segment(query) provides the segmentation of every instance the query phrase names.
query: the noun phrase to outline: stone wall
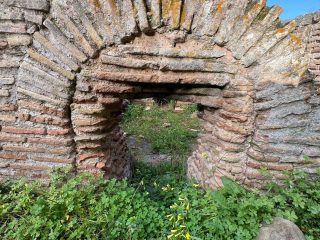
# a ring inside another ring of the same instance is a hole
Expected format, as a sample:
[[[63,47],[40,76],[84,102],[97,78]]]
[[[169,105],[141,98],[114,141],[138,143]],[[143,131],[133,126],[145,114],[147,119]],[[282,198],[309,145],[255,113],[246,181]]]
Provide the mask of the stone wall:
[[[166,0],[103,1],[97,0],[59,0],[45,1],[0,0],[0,41],[0,178],[23,176],[33,179],[47,179],[49,168],[69,165],[76,171],[104,172],[106,177],[131,177],[131,161],[124,136],[119,126],[123,99],[162,97],[198,103],[204,106],[204,133],[199,137],[197,150],[188,159],[188,175],[195,178],[205,186],[216,187],[221,185],[220,176],[228,176],[247,186],[262,187],[266,177],[261,170],[269,169],[269,174],[277,179],[283,179],[281,171],[301,168],[312,174],[320,164],[320,94],[319,89],[320,67],[319,13],[306,15],[288,23],[281,23],[278,18],[282,8],[276,6],[267,9],[264,0],[206,0]]]

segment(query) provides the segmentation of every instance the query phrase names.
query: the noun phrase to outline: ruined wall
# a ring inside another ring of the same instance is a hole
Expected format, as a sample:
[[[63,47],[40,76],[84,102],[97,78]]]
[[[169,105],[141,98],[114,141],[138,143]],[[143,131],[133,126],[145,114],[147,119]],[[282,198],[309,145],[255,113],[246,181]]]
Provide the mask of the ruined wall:
[[[250,187],[263,187],[266,180],[273,179],[283,179],[282,171],[297,169],[303,170],[311,174],[316,172],[319,168],[320,162],[320,142],[319,121],[320,123],[319,64],[319,20],[320,12],[299,17],[293,34],[288,38],[284,40],[285,44],[277,44],[269,50],[249,72],[247,81],[242,81],[230,87],[229,97],[222,109],[216,110],[209,110],[204,112],[204,119],[208,121],[207,126],[207,133],[198,140],[198,148],[189,159],[189,177],[196,176],[197,180],[209,186],[221,186],[220,176],[229,176]],[[275,31],[264,37],[269,38],[283,31],[278,27]],[[259,51],[269,39],[256,45],[255,49]],[[304,71],[303,65],[308,67],[309,71]],[[277,63],[278,67],[274,67]]]
[[[216,0],[161,1],[155,0],[116,1],[40,0],[33,1],[11,0],[0,0],[1,11],[0,16],[0,129],[0,179],[19,176],[47,179],[49,168],[69,165],[76,171],[104,172],[106,177],[131,177],[131,161],[123,134],[119,126],[122,100],[126,98],[137,98],[163,96],[174,99],[200,103],[205,109],[202,117],[205,121],[204,132],[198,139],[198,148],[188,159],[188,175],[195,178],[204,185],[214,187],[221,186],[220,177],[226,175],[248,186],[261,187],[266,177],[261,173],[261,169],[269,169],[272,176],[282,179],[281,171],[302,168],[311,173],[319,166],[320,149],[319,128],[320,121],[319,84],[319,14],[310,14],[287,23],[281,23],[278,18],[281,7],[266,8],[264,0]]]

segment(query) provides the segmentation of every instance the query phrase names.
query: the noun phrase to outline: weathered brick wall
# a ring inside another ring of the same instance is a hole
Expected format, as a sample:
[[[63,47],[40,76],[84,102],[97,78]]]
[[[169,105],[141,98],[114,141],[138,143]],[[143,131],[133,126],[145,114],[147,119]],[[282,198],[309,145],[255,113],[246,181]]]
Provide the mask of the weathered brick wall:
[[[241,0],[215,1],[211,0],[165,1],[152,0],[118,1],[38,0],[34,1],[2,0],[0,18],[0,127],[0,178],[22,176],[46,179],[49,168],[69,165],[76,171],[104,172],[106,177],[131,177],[131,161],[124,136],[119,126],[122,100],[128,98],[139,98],[163,96],[174,99],[200,103],[205,109],[202,117],[205,121],[204,132],[198,139],[198,148],[188,159],[188,175],[195,178],[204,185],[215,187],[221,185],[220,177],[227,175],[248,186],[262,187],[265,177],[260,170],[269,169],[272,176],[282,179],[281,171],[302,168],[311,173],[319,166],[320,148],[319,72],[318,56],[319,14],[306,15],[283,25],[278,19],[281,9],[277,5],[270,9],[265,7],[265,1]]]

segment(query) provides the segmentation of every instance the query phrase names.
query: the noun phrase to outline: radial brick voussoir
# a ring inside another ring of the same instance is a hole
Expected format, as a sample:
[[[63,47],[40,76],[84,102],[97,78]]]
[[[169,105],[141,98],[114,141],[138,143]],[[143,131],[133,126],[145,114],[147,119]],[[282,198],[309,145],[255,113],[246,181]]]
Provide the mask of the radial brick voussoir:
[[[201,104],[204,110],[200,116],[203,121],[203,134],[199,136],[196,147],[188,160],[188,176],[193,177],[204,186],[217,187],[222,185],[221,176],[227,176],[247,186],[262,188],[269,178],[261,173],[261,169],[268,169],[270,177],[281,180],[283,170],[302,169],[310,174],[315,173],[320,165],[320,43],[320,12],[309,14],[285,23],[278,20],[282,10],[279,6],[267,7],[265,0],[81,0],[36,0],[32,1],[6,0],[0,3],[0,61],[0,179],[22,176],[47,180],[49,168],[67,166],[77,172],[89,171],[95,174],[102,172],[108,178],[130,177],[132,164],[125,137],[120,126],[123,100],[148,97],[162,97]]]

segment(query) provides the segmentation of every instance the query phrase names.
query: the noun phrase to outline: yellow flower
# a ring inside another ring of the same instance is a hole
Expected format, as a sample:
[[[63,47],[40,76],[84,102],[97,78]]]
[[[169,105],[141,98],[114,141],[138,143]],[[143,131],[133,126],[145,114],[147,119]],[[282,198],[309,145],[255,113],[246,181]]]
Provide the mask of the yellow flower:
[[[183,218],[179,213],[177,220],[178,221],[183,220]]]
[[[186,209],[188,212],[190,209],[190,204],[188,202]]]
[[[179,206],[175,203],[169,207],[171,208],[170,209],[178,208],[176,207]]]
[[[185,238],[187,239],[185,240],[190,240],[191,238],[189,237],[191,237],[189,233],[190,232],[186,233]]]

